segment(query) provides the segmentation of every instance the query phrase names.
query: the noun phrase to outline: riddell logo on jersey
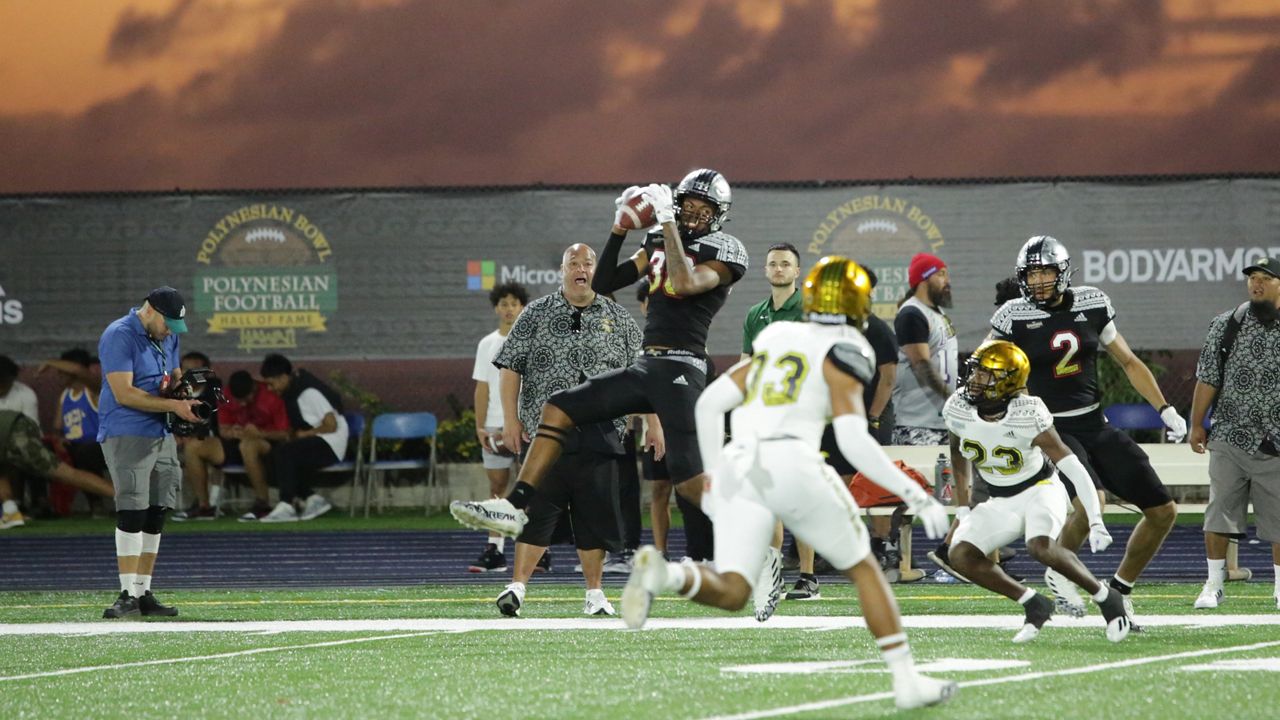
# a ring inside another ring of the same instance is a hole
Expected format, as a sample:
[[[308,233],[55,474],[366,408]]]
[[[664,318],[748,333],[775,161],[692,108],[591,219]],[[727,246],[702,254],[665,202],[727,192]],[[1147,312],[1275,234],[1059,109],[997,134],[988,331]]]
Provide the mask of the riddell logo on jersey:
[[[514,282],[525,286],[556,285],[561,283],[562,277],[560,269],[533,269],[525,265],[507,266],[497,266],[496,262],[491,260],[469,260],[467,264],[467,289],[474,291],[489,291],[497,284]]]

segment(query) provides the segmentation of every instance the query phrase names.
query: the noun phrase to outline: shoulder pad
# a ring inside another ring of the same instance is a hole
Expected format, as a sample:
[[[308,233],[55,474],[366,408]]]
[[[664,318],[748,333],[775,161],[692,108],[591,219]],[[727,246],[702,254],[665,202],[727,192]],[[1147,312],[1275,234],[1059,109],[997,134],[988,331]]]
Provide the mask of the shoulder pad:
[[[841,340],[832,344],[827,356],[840,370],[852,376],[864,385],[869,384],[875,373],[876,368],[873,355],[865,347],[846,340]]]

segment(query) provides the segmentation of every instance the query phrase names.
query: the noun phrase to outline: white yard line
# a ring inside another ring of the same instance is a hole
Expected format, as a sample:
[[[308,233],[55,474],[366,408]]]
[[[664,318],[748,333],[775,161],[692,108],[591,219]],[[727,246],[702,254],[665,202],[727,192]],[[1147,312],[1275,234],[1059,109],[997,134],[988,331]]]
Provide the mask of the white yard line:
[[[384,640],[418,637],[435,634],[434,632],[419,632],[394,635],[355,638],[298,645],[268,647],[207,655],[151,660],[72,668],[10,676],[0,676],[0,682],[43,678],[126,668],[197,662],[266,653],[346,645]]]
[[[330,632],[454,632],[532,630],[626,630],[619,618],[572,617],[564,618],[406,619],[204,622],[137,621],[96,621],[77,623],[0,624],[0,636],[21,635],[96,635],[146,633],[236,632],[247,633]],[[644,630],[769,630],[773,629],[834,630],[865,628],[863,618],[850,616],[775,616],[765,623],[759,623],[749,616],[731,616],[669,619],[659,618],[651,619]],[[976,628],[1017,630],[1025,622],[1022,615],[909,615],[902,618],[907,629],[929,629]],[[1143,615],[1139,619],[1144,627],[1280,626],[1280,614],[1260,615]],[[1084,618],[1055,617],[1049,622],[1046,632],[1051,634],[1055,628],[1104,628],[1101,616],[1091,615]]]
[[[961,688],[1030,681],[1053,677],[1086,674],[1168,661],[1222,654],[1245,652],[1279,646],[1280,641],[1270,641],[1255,644],[1181,652],[1165,655],[1136,658],[1126,660],[1051,671],[1044,671],[959,682]],[[711,716],[703,720],[751,720],[810,712],[894,698],[892,692],[875,693],[731,715]]]

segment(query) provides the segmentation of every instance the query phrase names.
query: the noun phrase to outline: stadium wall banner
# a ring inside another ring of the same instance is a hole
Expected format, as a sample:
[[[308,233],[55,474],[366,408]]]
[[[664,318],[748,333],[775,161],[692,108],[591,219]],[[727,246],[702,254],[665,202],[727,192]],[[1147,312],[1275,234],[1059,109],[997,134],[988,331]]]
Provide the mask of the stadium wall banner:
[[[31,196],[0,196],[0,351],[24,361],[47,358],[75,345],[92,346],[107,323],[137,304],[150,288],[170,283],[186,295],[190,333],[182,345],[220,358],[246,360],[277,350],[298,358],[367,359],[466,358],[495,322],[486,296],[496,283],[520,282],[536,297],[558,288],[562,250],[579,241],[600,249],[609,231],[617,188],[509,189]],[[727,231],[746,244],[752,264],[713,324],[708,350],[718,356],[738,353],[745,310],[770,292],[762,273],[765,250],[775,242],[797,246],[806,267],[825,254],[847,254],[877,272],[874,311],[889,318],[907,289],[907,265],[914,252],[932,251],[949,264],[954,300],[951,315],[963,349],[975,348],[988,331],[996,282],[1012,274],[1017,250],[1030,235],[1051,234],[1063,241],[1072,253],[1073,283],[1099,286],[1114,299],[1119,329],[1136,348],[1182,350],[1200,347],[1209,319],[1245,298],[1241,269],[1263,255],[1280,255],[1280,179],[1209,179],[1177,181],[1090,182],[1086,181],[738,187]],[[639,315],[632,290],[616,298]],[[640,233],[631,233],[624,255],[639,247]]]

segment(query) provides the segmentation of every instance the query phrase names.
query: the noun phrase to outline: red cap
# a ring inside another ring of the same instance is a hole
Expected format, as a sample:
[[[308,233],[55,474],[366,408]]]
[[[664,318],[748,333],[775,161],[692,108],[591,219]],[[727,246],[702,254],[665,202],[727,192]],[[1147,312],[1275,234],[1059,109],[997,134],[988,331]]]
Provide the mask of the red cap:
[[[946,264],[939,258],[931,254],[921,252],[913,256],[909,264],[909,285],[913,288],[929,278],[939,270],[945,268]]]

